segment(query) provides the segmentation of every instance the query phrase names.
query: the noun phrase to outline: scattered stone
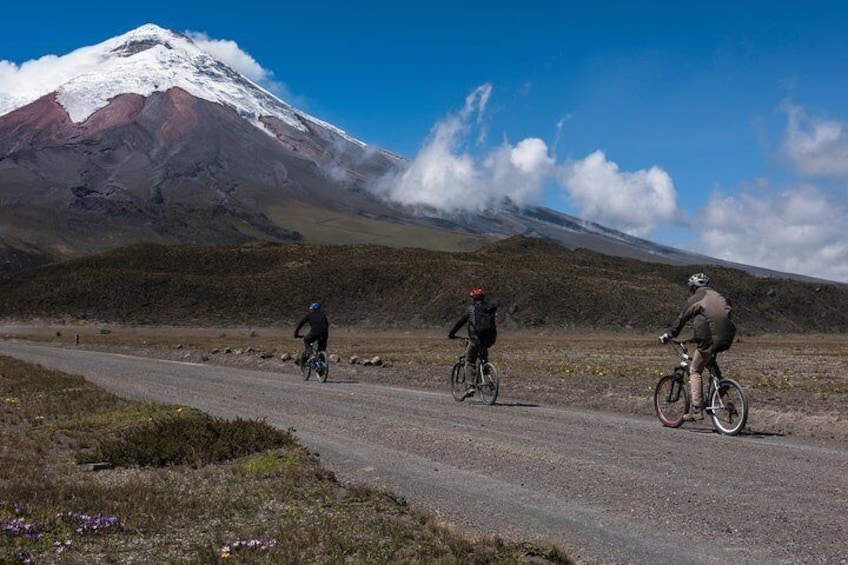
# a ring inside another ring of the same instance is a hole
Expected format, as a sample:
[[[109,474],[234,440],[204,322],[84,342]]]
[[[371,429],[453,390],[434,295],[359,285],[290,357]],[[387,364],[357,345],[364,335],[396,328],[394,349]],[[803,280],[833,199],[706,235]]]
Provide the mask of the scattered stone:
[[[379,356],[375,356],[370,360],[370,364],[374,366],[380,366],[384,365],[382,360]]]
[[[211,352],[211,354],[216,354],[220,352],[220,349],[218,348],[214,348]]]
[[[292,355],[290,353],[286,352],[287,353],[283,353],[280,358],[281,361],[286,362],[292,359]]]
[[[252,346],[248,346],[246,350],[244,351],[247,353],[252,353],[254,350]]]
[[[264,351],[259,354],[260,358],[264,359],[268,359],[274,356],[273,355],[273,354],[268,352],[264,352]]]
[[[224,350],[225,355],[226,354],[230,354],[232,353],[232,349],[230,347],[226,347]]]
[[[176,344],[174,348],[178,350],[183,349],[183,344]]]
[[[91,463],[85,464],[85,469],[89,471],[98,471],[103,470],[110,469],[112,466],[111,462],[95,462]]]
[[[349,359],[349,363],[353,365],[358,364],[362,361],[360,359],[358,356],[354,355],[352,355]]]
[[[330,354],[329,357],[329,361],[335,363],[339,363],[340,361],[340,356],[336,354]]]

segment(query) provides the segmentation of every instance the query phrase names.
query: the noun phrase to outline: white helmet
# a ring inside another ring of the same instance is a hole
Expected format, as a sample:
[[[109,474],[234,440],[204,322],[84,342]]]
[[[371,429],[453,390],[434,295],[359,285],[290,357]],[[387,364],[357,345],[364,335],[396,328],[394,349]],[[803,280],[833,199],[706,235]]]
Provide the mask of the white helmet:
[[[704,273],[697,273],[689,277],[687,284],[689,288],[698,288],[702,287],[709,286],[711,282],[710,277]]]

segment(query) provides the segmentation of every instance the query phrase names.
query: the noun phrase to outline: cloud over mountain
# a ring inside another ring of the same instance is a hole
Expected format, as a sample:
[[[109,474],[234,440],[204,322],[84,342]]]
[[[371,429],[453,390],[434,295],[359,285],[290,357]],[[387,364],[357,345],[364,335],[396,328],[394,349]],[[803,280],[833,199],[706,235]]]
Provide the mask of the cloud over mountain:
[[[537,137],[528,137],[514,144],[506,140],[491,149],[481,148],[487,137],[485,110],[492,93],[492,86],[484,83],[470,94],[461,110],[442,119],[433,127],[430,137],[405,170],[382,179],[374,187],[374,191],[385,198],[412,206],[423,205],[450,213],[496,209],[505,203],[518,206],[537,206],[543,204],[545,188],[556,185],[577,207],[582,218],[608,225],[631,235],[650,236],[658,225],[672,218],[676,211],[676,193],[670,176],[658,166],[633,172],[622,171],[599,150],[582,159],[558,163],[545,141]]]

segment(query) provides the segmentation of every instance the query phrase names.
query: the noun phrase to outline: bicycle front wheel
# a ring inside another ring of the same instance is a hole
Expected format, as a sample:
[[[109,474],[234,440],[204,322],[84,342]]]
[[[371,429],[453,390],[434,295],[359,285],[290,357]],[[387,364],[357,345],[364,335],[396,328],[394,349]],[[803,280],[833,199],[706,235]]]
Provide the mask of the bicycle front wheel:
[[[451,392],[454,399],[459,402],[463,401],[466,396],[465,394],[466,390],[464,364],[460,363],[456,363],[453,367],[450,378]]]
[[[487,362],[482,365],[480,369],[481,373],[480,377],[480,381],[477,386],[477,389],[483,402],[488,405],[493,405],[497,398],[499,390],[499,376],[496,367],[492,364]]]
[[[706,409],[710,416],[717,431],[726,435],[737,435],[745,426],[748,415],[748,403],[747,398],[740,384],[731,379],[722,379],[718,384],[711,396],[710,405]]]
[[[329,366],[327,360],[327,354],[323,351],[319,351],[316,357],[315,364],[315,368],[319,381],[323,383],[327,381],[329,370]]]
[[[301,375],[304,381],[308,381],[310,377],[312,369],[312,363],[310,357],[305,353],[301,355],[300,362],[300,367]]]
[[[663,426],[675,428],[680,427],[684,421],[684,415],[688,412],[690,405],[689,393],[684,385],[682,377],[675,375],[666,375],[659,380],[655,389],[653,402],[656,414]]]

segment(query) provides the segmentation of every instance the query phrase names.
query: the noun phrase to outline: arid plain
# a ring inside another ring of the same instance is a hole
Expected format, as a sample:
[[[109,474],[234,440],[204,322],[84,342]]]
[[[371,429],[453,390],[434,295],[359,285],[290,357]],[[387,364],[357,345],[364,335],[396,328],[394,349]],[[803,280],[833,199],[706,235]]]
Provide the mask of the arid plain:
[[[651,397],[656,381],[679,361],[672,347],[659,345],[656,336],[639,332],[579,333],[520,330],[502,332],[490,356],[501,372],[501,402],[515,401],[650,416],[653,412]],[[837,334],[773,334],[738,338],[732,349],[719,358],[724,374],[741,382],[750,400],[750,415],[745,434],[798,436],[827,442],[848,443],[848,377],[843,368],[848,349],[848,336]],[[299,371],[292,361],[281,360],[285,353],[296,354],[302,344],[292,336],[292,328],[132,327],[100,324],[84,325],[29,324],[0,326],[0,335],[56,343],[68,347],[116,351],[129,354],[293,373]],[[328,351],[340,357],[331,367],[330,380],[377,383],[448,392],[449,370],[461,351],[461,342],[447,340],[445,333],[434,330],[377,331],[370,329],[332,328]],[[376,367],[349,362],[354,355],[364,360],[379,356],[383,364]]]

